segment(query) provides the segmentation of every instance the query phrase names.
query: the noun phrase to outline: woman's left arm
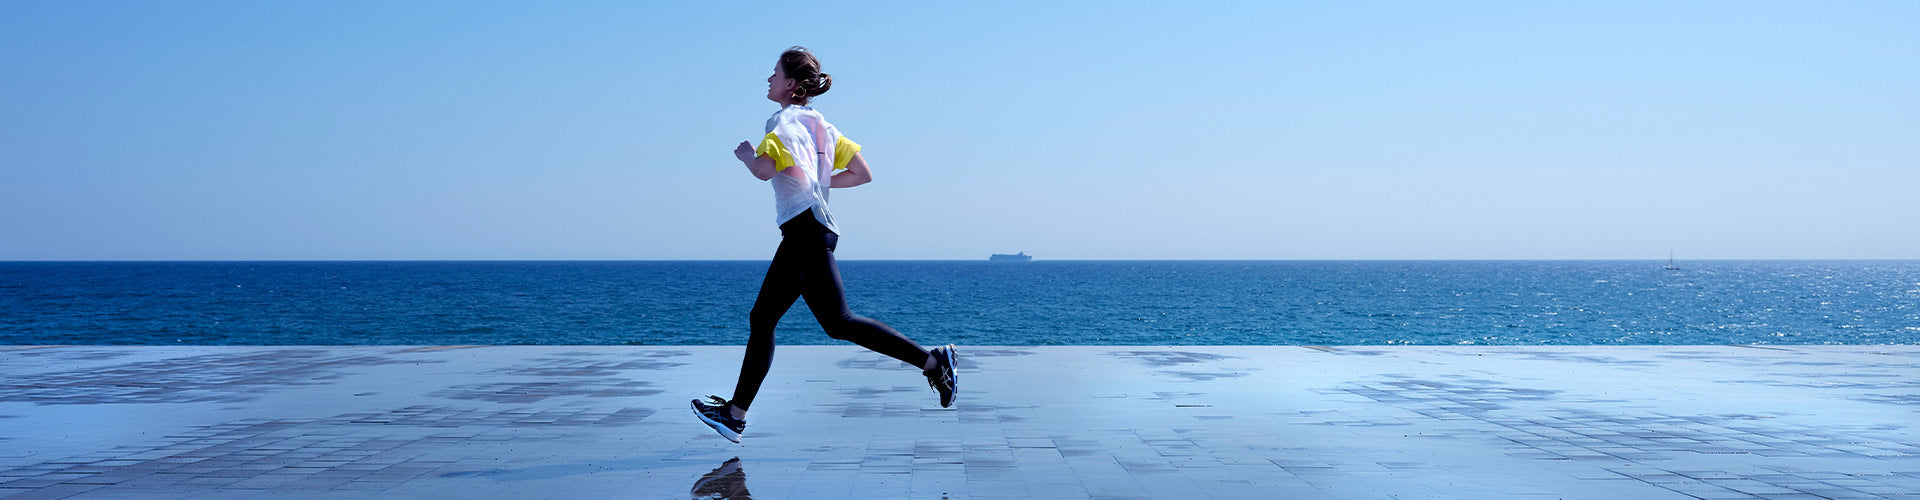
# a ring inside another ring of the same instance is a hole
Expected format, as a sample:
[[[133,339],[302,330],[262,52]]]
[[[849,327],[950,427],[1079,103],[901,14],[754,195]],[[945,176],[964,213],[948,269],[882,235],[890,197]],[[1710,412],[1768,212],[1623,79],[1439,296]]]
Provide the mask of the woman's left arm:
[[[757,179],[764,181],[771,179],[777,171],[775,161],[771,156],[756,156],[754,148],[748,142],[742,141],[736,148],[734,153],[737,159],[742,162]]]
[[[857,186],[871,182],[872,178],[869,166],[860,154],[855,153],[844,171],[831,176],[831,188],[847,188]]]

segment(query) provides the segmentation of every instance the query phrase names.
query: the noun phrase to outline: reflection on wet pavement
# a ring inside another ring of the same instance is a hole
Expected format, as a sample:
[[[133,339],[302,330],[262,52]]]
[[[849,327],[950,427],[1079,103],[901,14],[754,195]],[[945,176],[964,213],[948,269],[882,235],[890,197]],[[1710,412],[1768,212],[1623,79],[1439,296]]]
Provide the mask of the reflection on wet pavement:
[[[730,391],[742,348],[665,346],[317,347],[0,347],[0,497],[465,498],[747,497],[745,468],[754,468],[754,488],[767,498],[1289,498],[1486,497],[1907,498],[1920,489],[1920,355],[1916,346],[1367,347],[1141,346],[962,347],[963,398],[952,408],[940,408],[916,369],[852,346],[782,346],[741,445],[721,440],[684,410],[686,396]]]
[[[751,496],[746,486],[746,476],[738,457],[734,457],[701,477],[694,484],[691,492],[692,498],[706,500],[750,500]]]

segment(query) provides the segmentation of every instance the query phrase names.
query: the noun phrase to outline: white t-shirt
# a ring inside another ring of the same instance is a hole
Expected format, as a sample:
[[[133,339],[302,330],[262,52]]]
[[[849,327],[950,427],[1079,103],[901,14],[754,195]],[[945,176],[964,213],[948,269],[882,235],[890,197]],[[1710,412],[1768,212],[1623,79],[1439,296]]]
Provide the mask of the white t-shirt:
[[[844,169],[860,149],[859,145],[841,135],[820,113],[807,106],[791,105],[773,114],[766,123],[766,133],[756,151],[756,156],[767,156],[775,159],[776,173],[770,181],[775,192],[776,225],[782,224],[810,209],[818,221],[829,230],[839,234],[827,205],[833,171]]]

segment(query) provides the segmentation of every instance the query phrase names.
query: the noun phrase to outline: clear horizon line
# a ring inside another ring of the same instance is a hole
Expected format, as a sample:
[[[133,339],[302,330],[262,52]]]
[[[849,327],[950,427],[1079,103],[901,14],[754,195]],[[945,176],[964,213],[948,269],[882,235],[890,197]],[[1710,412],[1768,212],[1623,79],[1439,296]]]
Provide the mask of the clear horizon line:
[[[26,263],[298,263],[384,263],[407,262],[430,263],[537,262],[766,262],[770,259],[757,259],[48,259],[0,260],[3,264]],[[1580,261],[1591,262],[1655,262],[1669,260],[1654,258],[1409,258],[1173,258],[1084,258],[1080,259],[1035,259],[1030,262],[1009,262],[1000,264],[1014,265],[1047,262],[1464,262],[1485,261],[1490,262],[1511,261],[1566,262]],[[1678,262],[1799,261],[1920,261],[1920,258],[1691,258],[1672,260]],[[838,259],[843,262],[991,262],[987,259],[942,259],[881,258],[877,259]]]

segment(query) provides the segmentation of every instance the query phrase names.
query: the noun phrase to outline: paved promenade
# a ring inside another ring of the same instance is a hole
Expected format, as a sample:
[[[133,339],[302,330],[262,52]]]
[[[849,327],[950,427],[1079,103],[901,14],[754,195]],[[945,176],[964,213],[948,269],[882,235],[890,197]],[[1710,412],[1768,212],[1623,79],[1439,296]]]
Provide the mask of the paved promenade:
[[[1920,498],[1920,346],[1420,347],[961,347],[960,402],[943,410],[916,370],[853,346],[781,346],[741,446],[722,439],[691,416],[688,399],[731,391],[742,348],[657,346],[341,347],[140,347],[0,346],[0,498],[157,498],[800,498]]]

